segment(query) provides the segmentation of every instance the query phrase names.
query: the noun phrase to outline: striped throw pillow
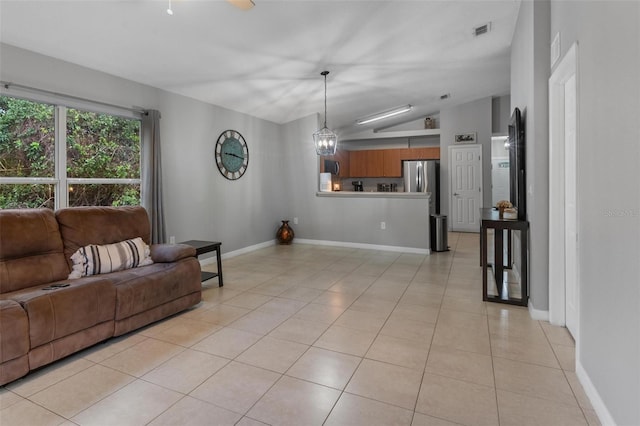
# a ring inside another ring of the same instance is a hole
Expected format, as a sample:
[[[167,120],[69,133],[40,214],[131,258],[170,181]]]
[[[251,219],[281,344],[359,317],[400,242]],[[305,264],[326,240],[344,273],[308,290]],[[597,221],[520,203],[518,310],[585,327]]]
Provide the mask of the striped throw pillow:
[[[139,237],[138,238],[127,240],[117,243],[106,245],[88,245],[77,250],[71,257],[73,264],[72,271],[68,278],[73,279],[91,275],[102,274],[148,265],[153,263],[150,254],[149,246]]]

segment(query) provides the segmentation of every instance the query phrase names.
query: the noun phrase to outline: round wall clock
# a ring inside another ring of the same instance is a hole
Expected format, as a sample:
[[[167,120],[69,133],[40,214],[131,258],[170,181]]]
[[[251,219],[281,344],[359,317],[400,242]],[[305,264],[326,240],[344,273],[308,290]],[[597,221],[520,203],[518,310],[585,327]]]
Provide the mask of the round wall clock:
[[[243,176],[247,169],[249,158],[249,154],[246,141],[240,133],[234,130],[226,130],[221,134],[217,140],[215,151],[216,162],[219,170],[224,177],[230,180],[236,180]]]

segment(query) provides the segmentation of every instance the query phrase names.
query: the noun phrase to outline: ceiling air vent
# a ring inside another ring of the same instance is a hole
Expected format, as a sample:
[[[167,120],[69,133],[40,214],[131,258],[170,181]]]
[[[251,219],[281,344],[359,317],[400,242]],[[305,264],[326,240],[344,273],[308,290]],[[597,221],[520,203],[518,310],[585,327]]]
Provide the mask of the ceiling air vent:
[[[474,28],[473,33],[475,37],[488,33],[491,29],[491,24],[489,21],[489,23],[482,25],[478,27]]]

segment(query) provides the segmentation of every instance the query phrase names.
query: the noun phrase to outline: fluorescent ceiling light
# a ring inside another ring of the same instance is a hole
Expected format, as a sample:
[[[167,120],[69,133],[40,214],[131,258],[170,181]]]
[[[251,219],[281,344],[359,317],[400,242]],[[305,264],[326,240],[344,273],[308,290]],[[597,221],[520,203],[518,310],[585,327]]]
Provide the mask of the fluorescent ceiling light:
[[[405,113],[411,111],[413,107],[410,105],[406,105],[401,107],[390,110],[376,114],[370,116],[362,119],[357,120],[357,124],[361,125],[369,123],[394,116]]]

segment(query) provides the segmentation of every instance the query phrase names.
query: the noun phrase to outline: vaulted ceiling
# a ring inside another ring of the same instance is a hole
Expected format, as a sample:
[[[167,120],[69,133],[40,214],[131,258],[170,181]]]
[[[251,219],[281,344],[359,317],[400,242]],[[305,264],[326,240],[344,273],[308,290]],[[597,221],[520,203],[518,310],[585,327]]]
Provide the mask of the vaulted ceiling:
[[[172,0],[173,16],[166,13],[169,0],[1,1],[0,6],[0,38],[2,42],[282,124],[323,110],[323,79],[319,72],[328,69],[328,126],[343,132],[353,131],[356,119],[408,103],[415,107],[409,115],[385,121],[384,125],[437,113],[441,108],[488,96],[497,96],[509,93],[510,73],[510,46],[520,4],[519,0],[482,1],[326,0],[255,0],[256,6],[249,11],[242,11],[222,0]],[[491,32],[474,38],[473,28],[491,23]],[[452,96],[446,100],[439,99],[446,92]]]

